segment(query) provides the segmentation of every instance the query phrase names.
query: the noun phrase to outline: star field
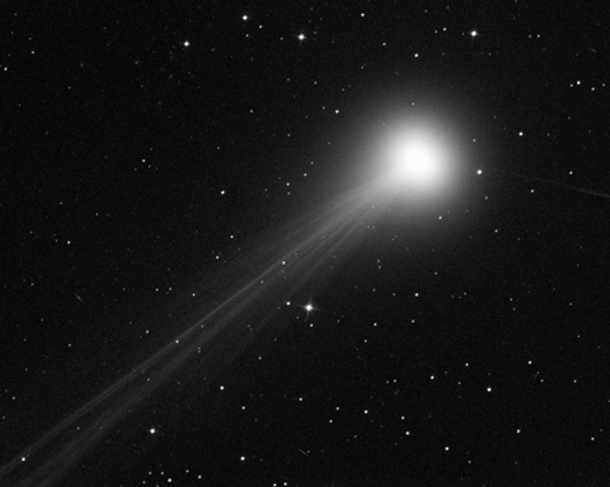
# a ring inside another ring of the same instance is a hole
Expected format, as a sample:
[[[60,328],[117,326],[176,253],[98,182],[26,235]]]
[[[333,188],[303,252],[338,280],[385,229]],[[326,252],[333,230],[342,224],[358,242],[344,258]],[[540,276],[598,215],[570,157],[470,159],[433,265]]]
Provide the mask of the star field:
[[[135,486],[546,485],[606,486],[610,475],[609,267],[610,191],[608,116],[608,12],[590,3],[512,2],[284,2],[161,2],[125,4],[5,5],[0,72],[3,87],[2,168],[0,180],[3,243],[0,357],[0,485],[27,485],[28,474],[74,438],[85,438],[88,450],[43,485]],[[355,219],[354,227],[320,230],[326,251],[284,252],[284,246],[306,239],[334,215],[328,207],[367,178],[369,134],[388,128],[392,118],[429,109],[450,116],[467,162],[460,170],[464,186],[450,198],[412,212],[401,198]],[[192,326],[250,281],[252,288],[230,308],[217,335],[195,346]],[[83,406],[126,377],[134,377],[98,416],[68,421]],[[140,365],[166,350],[184,358],[166,373]],[[47,432],[64,423],[61,440],[38,451],[34,446]]]

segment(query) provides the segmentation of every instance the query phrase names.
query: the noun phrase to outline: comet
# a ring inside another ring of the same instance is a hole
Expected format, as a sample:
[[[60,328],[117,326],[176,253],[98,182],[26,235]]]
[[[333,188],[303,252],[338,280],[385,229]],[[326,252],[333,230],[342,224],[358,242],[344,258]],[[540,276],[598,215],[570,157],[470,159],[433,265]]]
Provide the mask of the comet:
[[[206,378],[205,388],[244,351],[258,333],[270,324],[277,311],[315,275],[329,270],[328,261],[347,249],[356,245],[389,202],[405,197],[412,204],[439,199],[449,192],[459,170],[458,160],[452,152],[452,139],[435,124],[410,120],[405,123],[396,124],[377,134],[367,164],[374,176],[336,196],[316,211],[309,213],[279,229],[273,229],[258,244],[266,249],[277,247],[276,256],[269,262],[263,262],[254,251],[248,260],[248,267],[260,269],[228,290],[219,303],[197,317],[177,336],[151,356],[120,377],[79,408],[69,414],[0,468],[0,484],[17,487],[46,486],[55,485],[116,426],[180,370],[185,363],[196,358]],[[310,301],[301,308],[308,315],[318,309]],[[149,434],[156,434],[155,428],[147,430]]]

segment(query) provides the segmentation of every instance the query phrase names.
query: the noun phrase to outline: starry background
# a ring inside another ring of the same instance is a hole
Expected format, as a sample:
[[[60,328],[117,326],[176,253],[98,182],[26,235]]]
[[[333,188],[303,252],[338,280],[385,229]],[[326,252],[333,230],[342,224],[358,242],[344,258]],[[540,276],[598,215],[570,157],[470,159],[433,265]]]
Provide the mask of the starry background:
[[[413,226],[391,215],[368,226],[359,245],[337,256],[335,269],[316,274],[288,305],[280,302],[268,330],[206,388],[198,386],[205,372],[190,364],[119,424],[62,480],[61,485],[381,485],[607,485],[610,423],[608,200],[513,176],[518,173],[605,192],[610,189],[608,134],[608,11],[587,2],[329,2],[183,2],[143,3],[4,5],[0,67],[2,86],[2,254],[0,426],[2,464],[21,452],[44,432],[179,334],[203,303],[220,300],[239,277],[257,266],[257,242],[334,195],[349,167],[343,156],[353,126],[399,98],[417,104],[422,95],[458,104],[470,122],[472,152],[483,173],[463,198]]]

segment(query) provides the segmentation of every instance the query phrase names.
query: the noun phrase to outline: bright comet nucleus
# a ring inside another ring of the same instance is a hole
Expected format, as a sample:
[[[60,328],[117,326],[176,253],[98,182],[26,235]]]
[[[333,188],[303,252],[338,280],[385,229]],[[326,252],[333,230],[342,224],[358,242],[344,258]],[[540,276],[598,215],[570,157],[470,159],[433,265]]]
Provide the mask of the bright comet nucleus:
[[[442,123],[434,123],[427,120],[418,120],[410,119],[389,126],[378,135],[373,156],[375,166],[379,172],[380,189],[386,194],[399,196],[417,204],[436,201],[452,194],[458,185],[458,178],[460,158],[455,139]]]
[[[447,170],[447,162],[442,150],[441,143],[427,134],[420,133],[397,134],[390,142],[387,155],[390,168],[390,175],[397,183],[420,188],[433,187],[437,185],[442,181]]]

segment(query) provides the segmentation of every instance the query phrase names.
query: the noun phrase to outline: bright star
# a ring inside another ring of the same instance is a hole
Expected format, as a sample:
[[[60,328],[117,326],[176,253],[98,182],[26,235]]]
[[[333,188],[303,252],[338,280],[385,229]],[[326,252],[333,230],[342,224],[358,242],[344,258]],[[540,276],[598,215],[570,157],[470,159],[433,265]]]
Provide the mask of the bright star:
[[[307,303],[304,307],[304,308],[308,313],[314,310],[314,308],[312,304],[311,303]]]

